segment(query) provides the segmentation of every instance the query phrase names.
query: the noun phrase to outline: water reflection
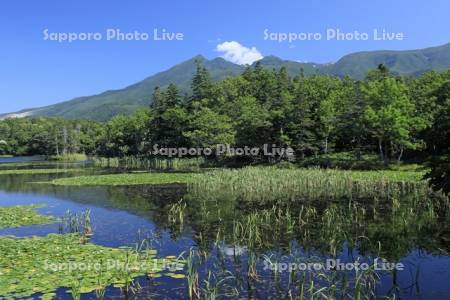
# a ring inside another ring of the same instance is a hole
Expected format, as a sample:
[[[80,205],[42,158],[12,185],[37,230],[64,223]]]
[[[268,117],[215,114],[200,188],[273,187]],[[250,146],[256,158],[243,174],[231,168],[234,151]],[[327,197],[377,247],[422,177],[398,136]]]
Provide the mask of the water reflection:
[[[450,257],[450,219],[448,201],[434,194],[433,199],[418,199],[409,196],[390,203],[375,200],[334,202],[326,201],[303,202],[296,205],[276,207],[250,207],[234,199],[225,199],[210,201],[190,196],[184,185],[112,187],[71,187],[55,186],[42,183],[57,178],[80,174],[72,173],[36,175],[0,175],[0,202],[3,206],[30,204],[48,204],[39,212],[60,217],[68,210],[78,213],[90,208],[94,233],[92,243],[115,247],[130,245],[143,238],[151,240],[161,255],[174,255],[187,251],[195,245],[201,252],[199,275],[203,280],[220,281],[207,276],[209,271],[231,278],[224,289],[230,297],[236,288],[240,294],[234,298],[251,297],[265,299],[269,297],[288,298],[299,294],[300,286],[293,287],[291,282],[300,283],[301,276],[293,280],[289,272],[277,274],[264,268],[264,257],[289,262],[314,258],[323,261],[330,258],[352,261],[359,259],[369,261],[381,256],[391,262],[402,262],[406,267],[406,271],[381,273],[375,290],[378,295],[396,295],[406,299],[450,299]],[[187,297],[186,282],[178,280],[162,279],[155,285],[140,279],[144,288],[138,298],[146,299],[150,295],[160,298],[173,298]],[[0,235],[14,235],[19,236],[42,235],[58,231],[58,224],[51,224],[0,230]],[[343,275],[329,272],[330,278],[318,280],[315,284],[322,286]],[[83,174],[94,174],[105,170],[87,169]],[[117,290],[108,289],[109,295],[119,296]],[[346,274],[349,283],[354,275]]]

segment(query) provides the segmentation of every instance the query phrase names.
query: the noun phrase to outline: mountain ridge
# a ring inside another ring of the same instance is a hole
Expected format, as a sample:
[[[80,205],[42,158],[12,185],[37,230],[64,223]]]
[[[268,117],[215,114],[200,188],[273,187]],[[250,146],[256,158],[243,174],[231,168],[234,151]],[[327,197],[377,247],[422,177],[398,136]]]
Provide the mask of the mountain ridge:
[[[245,70],[245,66],[234,64],[220,57],[209,60],[201,55],[197,55],[187,60],[179,63],[168,69],[154,74],[145,78],[141,81],[121,89],[109,90],[95,95],[78,97],[59,103],[42,107],[25,109],[17,112],[2,114],[0,118],[36,116],[59,117],[71,119],[87,119],[105,121],[118,114],[131,114],[140,107],[149,105],[154,87],[159,86],[163,88],[174,82],[183,94],[189,93],[190,83],[196,68],[196,61],[201,61],[211,75],[212,80],[219,81],[227,77],[239,75]],[[291,77],[302,72],[307,76],[318,74],[343,77],[349,76],[357,80],[364,78],[368,70],[375,68],[381,63],[389,67],[394,74],[416,76],[430,70],[443,71],[450,68],[450,42],[443,45],[421,49],[411,50],[383,50],[354,52],[344,56],[334,63],[330,64],[308,63],[285,60],[273,55],[266,56],[259,61],[264,68],[275,68],[286,67]]]

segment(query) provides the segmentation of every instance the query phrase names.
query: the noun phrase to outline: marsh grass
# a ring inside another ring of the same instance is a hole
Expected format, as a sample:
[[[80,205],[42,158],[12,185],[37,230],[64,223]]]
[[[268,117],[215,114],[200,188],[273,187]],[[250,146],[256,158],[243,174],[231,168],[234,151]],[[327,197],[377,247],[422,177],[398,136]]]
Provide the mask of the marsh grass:
[[[430,190],[426,181],[418,181],[419,176],[403,175],[387,172],[359,172],[317,169],[281,169],[270,167],[248,167],[241,169],[212,171],[197,177],[195,181],[189,184],[189,192],[195,197],[212,200],[229,199],[258,204],[263,204],[278,202],[295,202],[301,200],[305,201],[326,200],[357,199],[372,199],[376,198],[385,199],[398,198],[407,194],[412,194],[417,197],[428,198]],[[409,180],[400,180],[405,178]]]
[[[70,154],[64,154],[52,156],[48,157],[48,160],[57,161],[66,161],[70,162],[77,161],[84,161],[88,160],[88,158],[86,154],[78,153],[74,153]]]
[[[168,219],[169,223],[173,225],[178,227],[178,231],[179,233],[183,232],[184,227],[185,219],[187,204],[181,199],[180,201],[170,206],[169,210],[168,211]]]
[[[284,262],[289,261],[295,264],[301,263],[316,264],[322,264],[321,258],[315,257],[304,257],[294,254],[289,257],[282,257],[272,254],[270,255],[263,255],[261,258],[265,265],[270,266],[271,274],[271,282],[266,284],[272,284],[285,299],[368,299],[378,299],[376,293],[376,286],[379,282],[380,276],[375,270],[375,264],[367,262],[369,266],[366,270],[356,269],[352,271],[320,269],[314,270],[302,270],[294,268],[290,270],[280,270],[278,267],[280,262]]]
[[[228,283],[235,278],[231,273],[227,272],[226,276],[219,276],[215,274],[211,271],[208,271],[208,274],[206,278],[203,282],[204,287],[202,288],[203,294],[203,298],[206,300],[213,300],[220,299],[227,296],[229,295],[223,291],[228,287]]]
[[[195,174],[187,173],[122,173],[120,174],[97,175],[87,176],[78,176],[66,178],[61,178],[51,181],[52,185],[75,186],[113,186],[136,185],[152,185],[173,184],[190,182],[194,180]]]
[[[426,233],[434,231],[435,226],[440,226],[440,220],[448,220],[448,198],[440,197],[422,199],[413,195],[407,195],[402,198],[382,199],[376,198],[364,201],[349,200],[336,202],[326,201],[293,205],[278,203],[267,208],[255,207],[242,211],[238,209],[231,223],[223,221],[224,214],[217,211],[216,205],[208,206],[206,201],[200,201],[195,208],[197,215],[181,202],[170,206],[174,222],[179,223],[187,214],[191,218],[203,218],[204,223],[198,220],[205,230],[200,232],[202,245],[199,249],[204,248],[203,244],[212,246],[207,257],[202,255],[202,250],[195,250],[188,260],[187,278],[191,298],[206,298],[210,296],[214,299],[223,295],[224,288],[218,289],[216,283],[224,277],[207,275],[220,273],[219,267],[233,265],[226,270],[232,270],[234,280],[230,283],[237,291],[235,298],[250,298],[261,289],[278,299],[376,299],[380,298],[387,299],[393,295],[380,295],[377,289],[380,283],[381,271],[375,271],[370,257],[383,257],[393,262],[404,256],[414,244],[410,239],[417,240]],[[298,270],[282,270],[278,268],[280,262],[301,262],[324,263],[325,258],[337,258],[344,253],[355,252],[361,254],[361,261],[369,264],[369,269],[348,271],[331,269],[306,271]],[[271,271],[261,268],[264,261],[272,266]],[[226,252],[230,249],[244,249],[241,254]],[[214,236],[215,240],[211,243],[205,242],[208,236]],[[218,201],[222,208],[228,204]],[[392,239],[396,239],[396,244],[389,243]],[[228,253],[220,255],[216,253]]]
[[[181,158],[183,159],[175,158],[171,159],[155,158],[128,156],[129,157],[117,158],[107,158],[99,157],[93,158],[94,165],[98,167],[111,168],[131,169],[146,170],[177,171],[197,171],[205,164],[205,160],[202,158]]]
[[[76,233],[80,235],[80,241],[84,244],[88,242],[93,235],[93,231],[91,223],[91,210],[89,209],[83,212],[75,213],[68,210],[60,220],[59,229],[60,234],[72,233]]]
[[[191,248],[188,252],[185,260],[186,262],[186,278],[187,282],[188,292],[189,299],[200,299],[200,291],[199,278],[198,269],[200,265],[200,257],[195,249]]]

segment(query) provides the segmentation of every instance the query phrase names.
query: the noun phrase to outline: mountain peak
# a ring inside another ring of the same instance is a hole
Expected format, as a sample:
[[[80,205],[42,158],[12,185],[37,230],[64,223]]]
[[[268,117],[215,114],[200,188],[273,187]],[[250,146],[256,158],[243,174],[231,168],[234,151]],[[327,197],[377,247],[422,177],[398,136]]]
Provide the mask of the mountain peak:
[[[17,113],[3,115],[4,117],[45,116],[55,116],[73,119],[83,118],[102,121],[107,120],[116,115],[133,113],[137,109],[149,104],[154,87],[158,86],[164,88],[173,83],[177,85],[181,93],[189,93],[192,77],[196,71],[195,61],[201,61],[209,72],[213,81],[222,80],[227,77],[239,75],[245,70],[244,66],[238,65],[219,57],[209,60],[201,55],[196,55],[190,59],[175,65],[167,70],[155,74],[133,85],[120,89],[86,97],[80,97],[61,103],[40,108],[24,110]],[[419,75],[429,70],[443,71],[450,68],[450,42],[444,45],[424,49],[403,51],[380,51],[360,52],[347,55],[332,65],[323,64],[303,63],[285,60],[273,55],[267,56],[260,60],[263,67],[270,69],[278,69],[283,66],[292,77],[301,72],[305,75],[323,74],[334,76],[349,76],[355,79],[364,78],[369,70],[375,68],[381,63],[389,66],[392,72],[401,75]]]
[[[206,59],[203,55],[199,54],[197,55],[196,55],[187,61],[201,61],[199,62],[207,61],[207,57]]]
[[[282,61],[284,60],[279,57],[274,55],[269,55],[264,57],[259,61]]]

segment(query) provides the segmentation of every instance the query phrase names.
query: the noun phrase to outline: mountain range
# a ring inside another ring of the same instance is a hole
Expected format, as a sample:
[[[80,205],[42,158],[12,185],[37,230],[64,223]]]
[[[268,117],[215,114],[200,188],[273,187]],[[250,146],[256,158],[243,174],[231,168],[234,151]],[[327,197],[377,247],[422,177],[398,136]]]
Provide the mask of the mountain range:
[[[35,116],[62,117],[72,119],[88,119],[100,121],[105,121],[116,115],[133,113],[139,108],[150,104],[153,89],[157,86],[166,87],[171,83],[176,84],[182,93],[189,93],[191,80],[196,70],[196,60],[201,61],[210,74],[213,80],[218,81],[230,76],[236,76],[243,72],[245,66],[234,64],[221,58],[209,60],[199,55],[127,87],[117,90],[106,91],[98,95],[80,97],[60,103],[44,107],[27,109],[17,112],[0,115],[0,118]],[[318,74],[343,77],[348,75],[356,80],[364,78],[368,71],[375,68],[380,64],[387,65],[394,74],[409,76],[417,76],[429,70],[442,71],[450,68],[450,43],[440,46],[417,50],[397,51],[372,51],[352,53],[341,58],[336,63],[326,64],[305,63],[286,60],[273,56],[266,56],[260,62],[263,67],[278,69],[285,65],[290,75],[294,76],[302,72],[307,76]]]

